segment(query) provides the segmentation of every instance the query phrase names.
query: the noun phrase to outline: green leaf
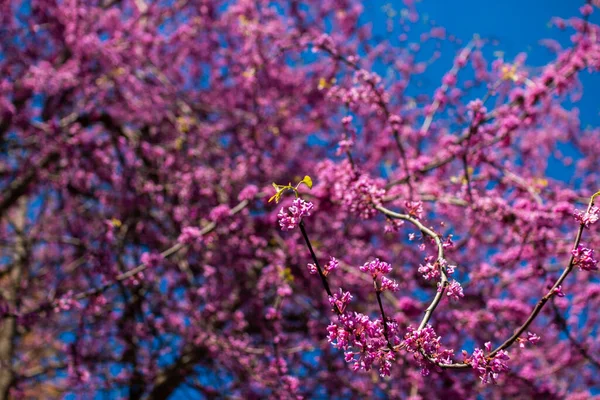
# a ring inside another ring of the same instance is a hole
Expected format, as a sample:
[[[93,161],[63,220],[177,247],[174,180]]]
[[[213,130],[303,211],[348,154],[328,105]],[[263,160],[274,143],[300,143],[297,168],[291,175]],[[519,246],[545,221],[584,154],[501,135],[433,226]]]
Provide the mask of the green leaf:
[[[282,189],[281,185],[275,184],[277,183],[272,183],[272,185],[274,188],[276,192],[268,201],[269,203],[274,200],[277,204],[279,202],[281,195],[284,189]]]
[[[298,186],[303,183],[310,189],[312,189],[313,183],[311,178],[309,178],[311,177],[307,175],[305,176],[304,176],[303,180],[298,183]]]

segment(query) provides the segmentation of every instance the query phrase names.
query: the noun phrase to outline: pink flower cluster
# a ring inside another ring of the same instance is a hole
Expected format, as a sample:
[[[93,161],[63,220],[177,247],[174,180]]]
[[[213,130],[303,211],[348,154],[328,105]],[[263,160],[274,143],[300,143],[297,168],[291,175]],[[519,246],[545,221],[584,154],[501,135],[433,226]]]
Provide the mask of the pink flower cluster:
[[[339,267],[339,262],[336,258],[332,257],[330,257],[330,261],[325,265],[323,273],[326,276],[331,272],[338,269]]]
[[[329,273],[339,268],[339,262],[336,258],[332,257],[330,257],[330,261],[324,266],[323,271],[323,275],[327,277]],[[315,264],[310,263],[307,265],[309,270],[310,274],[317,274],[318,270]]]
[[[421,368],[421,374],[425,376],[429,375],[431,363],[452,364],[452,357],[455,352],[451,349],[442,349],[440,341],[441,337],[437,335],[431,325],[428,325],[424,328],[419,330],[415,329],[411,326],[408,327],[408,332],[405,334],[403,344],[406,348],[408,352],[412,353],[414,358]]]
[[[426,280],[437,280],[440,276],[440,271],[438,267],[437,268],[437,263],[432,263],[433,257],[426,257],[425,259],[426,263],[424,265],[420,264],[418,270]]]
[[[69,290],[68,292],[57,300],[56,301],[54,307],[54,312],[57,313],[63,311],[67,311],[73,308],[81,308],[81,304],[74,298],[74,294],[72,290]]]
[[[250,200],[254,198],[258,192],[258,188],[254,185],[248,185],[240,192],[238,196],[238,200],[242,201],[245,200]]]
[[[344,292],[340,287],[339,293],[336,293],[329,297],[329,301],[334,310],[337,308],[338,312],[344,313],[348,305],[352,299],[350,292]]]
[[[579,267],[580,270],[591,271],[598,270],[597,264],[598,262],[594,257],[594,250],[585,247],[580,244],[576,249],[572,250],[572,254],[574,258],[573,264]]]
[[[396,292],[399,290],[399,286],[397,282],[394,280],[386,278],[388,277],[383,276],[381,279],[381,284],[380,289],[382,292],[388,290],[392,292]]]
[[[509,370],[508,366],[506,362],[510,359],[506,351],[502,350],[495,354],[493,358],[486,357],[484,352],[481,348],[476,348],[472,356],[467,358],[466,362],[471,364],[472,368],[478,371],[479,377],[484,385],[490,382],[495,383],[500,373],[505,372]],[[486,342],[484,346],[487,353],[491,352],[491,342]]]
[[[479,99],[472,101],[466,106],[469,111],[469,115],[472,120],[472,126],[476,126],[480,124],[484,119],[486,115],[487,111],[486,107],[483,106],[483,102]]]
[[[574,211],[574,215],[575,219],[581,224],[583,224],[587,229],[592,224],[596,222],[600,219],[600,209],[596,205],[590,208],[589,212],[587,211],[583,212],[579,210]]]
[[[377,214],[377,210],[374,207],[382,204],[383,197],[385,194],[385,190],[380,187],[375,181],[367,175],[363,174],[355,181],[351,183],[350,187],[346,192],[343,198],[343,204],[348,207],[350,212],[357,215],[363,219],[367,219],[371,218]]]
[[[141,263],[150,268],[153,268],[159,266],[160,264],[164,259],[164,257],[159,253],[150,253],[146,252],[141,255]]]
[[[288,209],[282,208],[278,214],[279,224],[282,230],[287,231],[292,230],[298,226],[301,221],[303,217],[310,216],[313,208],[314,207],[313,203],[305,201],[299,198],[296,198]]]
[[[321,196],[327,197],[334,201],[339,201],[348,212],[363,219],[370,219],[378,213],[375,207],[381,205],[386,192],[383,188],[383,180],[371,178],[367,173],[359,174],[353,167],[351,163],[346,160],[336,164],[328,160],[318,165],[320,186],[326,192],[321,194]]]
[[[214,208],[213,208],[209,214],[209,218],[211,221],[218,222],[222,221],[227,217],[230,215],[231,211],[229,207],[229,206],[222,204],[218,206]]]
[[[359,267],[360,271],[370,273],[374,279],[381,275],[384,275],[390,273],[392,269],[390,264],[379,260],[377,257],[375,260],[368,262],[363,265]]]
[[[370,274],[374,280],[381,278],[381,284],[379,290],[381,292],[389,290],[390,291],[395,292],[399,290],[399,286],[397,282],[384,276],[386,274],[390,273],[392,269],[391,265],[389,263],[383,262],[376,258],[375,260],[368,262],[363,265],[359,267],[360,271],[365,272]]]
[[[353,362],[353,370],[362,370],[369,371],[376,362],[379,366],[379,371],[381,376],[389,376],[392,363],[395,359],[395,353],[389,350],[385,337],[383,325],[381,320],[377,319],[373,321],[367,316],[363,314],[354,312],[356,313],[345,313],[339,316],[339,323],[328,325],[328,341],[335,347],[344,351],[346,362]],[[388,335],[392,346],[400,344],[400,340],[397,335],[398,331],[398,325],[394,322],[388,321],[387,326]]]
[[[412,202],[407,201],[406,203],[405,201],[405,206],[408,213],[412,216],[418,219],[421,219],[423,214],[423,203],[419,201],[410,201]]]
[[[201,238],[202,234],[200,229],[196,227],[184,227],[181,233],[178,238],[178,242],[184,244],[191,244]]]
[[[537,334],[529,332],[527,332],[527,339],[518,338],[519,345],[521,348],[525,348],[525,343],[527,342],[533,345],[536,345],[541,339]]]
[[[449,265],[445,259],[439,259],[438,261],[434,262],[435,257],[431,256],[427,256],[424,260],[426,265],[420,264],[418,270],[426,280],[436,280],[440,278],[441,274],[441,268],[446,268],[446,275],[452,275],[456,267],[455,265]]]
[[[449,297],[454,300],[458,300],[463,297],[464,297],[463,289],[461,285],[458,281],[454,280],[452,280],[447,287],[446,291],[446,295]],[[442,290],[441,286],[438,282],[438,291]]]

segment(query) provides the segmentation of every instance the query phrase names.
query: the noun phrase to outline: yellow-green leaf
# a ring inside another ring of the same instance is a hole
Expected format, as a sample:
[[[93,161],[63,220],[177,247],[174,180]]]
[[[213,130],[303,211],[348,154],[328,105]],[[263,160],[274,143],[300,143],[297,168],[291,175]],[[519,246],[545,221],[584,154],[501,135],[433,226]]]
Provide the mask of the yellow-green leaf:
[[[309,177],[311,176],[306,175],[303,179],[303,180],[299,182],[299,184],[304,183],[310,189],[312,189],[313,183],[311,178]]]

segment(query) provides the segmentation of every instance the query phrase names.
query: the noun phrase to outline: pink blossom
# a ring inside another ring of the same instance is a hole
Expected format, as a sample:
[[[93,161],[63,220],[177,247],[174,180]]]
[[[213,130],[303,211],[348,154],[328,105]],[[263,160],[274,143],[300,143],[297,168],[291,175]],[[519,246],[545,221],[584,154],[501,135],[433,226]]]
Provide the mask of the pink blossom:
[[[179,237],[178,238],[178,242],[184,244],[191,244],[197,241],[202,237],[202,233],[200,229],[196,227],[184,227]]]
[[[344,204],[348,207],[350,212],[356,214],[363,219],[369,219],[376,215],[377,212],[374,207],[380,205],[386,190],[379,187],[377,183],[367,175],[361,175],[356,181],[352,183],[349,189],[344,196]]]
[[[286,209],[282,208],[278,214],[279,222],[281,229],[285,231],[295,229],[301,221],[303,217],[310,216],[314,206],[312,202],[307,202],[299,198],[295,198],[291,206]]]
[[[588,228],[600,219],[600,207],[594,206],[590,208],[589,212],[587,211],[584,212],[577,210],[574,212],[574,216],[577,221],[581,224]]]
[[[323,271],[323,275],[326,276],[331,272],[337,270],[339,267],[339,262],[336,258],[332,257],[330,257],[330,261],[325,265]]]
[[[471,364],[472,368],[476,370],[483,384],[491,383],[495,384],[501,372],[505,372],[509,370],[508,366],[506,362],[510,359],[507,352],[503,350],[498,351],[493,358],[486,357],[482,349],[476,348],[471,357],[467,358],[466,362]],[[484,346],[487,352],[491,351],[491,342],[486,342]]]
[[[314,275],[318,273],[318,270],[315,264],[311,263],[307,264],[307,265],[309,272],[309,273]]]
[[[573,264],[579,267],[579,270],[590,271],[598,270],[597,264],[598,262],[594,257],[594,250],[588,248],[581,245],[579,245],[576,249],[572,250],[573,260]]]
[[[384,291],[388,290],[393,292],[397,292],[399,290],[399,286],[397,282],[394,280],[389,279],[385,276],[381,278],[381,291]]]
[[[581,14],[585,17],[586,17],[592,14],[593,10],[593,8],[590,4],[586,4],[582,6],[579,8]]]
[[[526,339],[522,338],[518,338],[517,341],[519,343],[519,347],[521,348],[525,348],[525,344],[528,343],[534,345],[535,345],[539,342],[541,338],[535,334],[530,332],[527,332],[527,337]]]
[[[212,221],[216,222],[220,222],[221,221],[230,215],[230,209],[227,205],[223,204],[220,205],[212,209],[209,215],[209,217]]]
[[[433,262],[433,257],[426,257],[425,259],[426,263],[419,266],[418,271],[425,279],[430,280],[435,280],[439,279],[441,275],[439,267],[437,262]]]
[[[377,257],[375,260],[368,262],[363,265],[359,267],[360,271],[370,273],[374,279],[381,275],[387,274],[391,272],[391,265],[385,262],[381,262]]]
[[[562,290],[562,285],[560,285],[554,289],[553,290],[553,294],[554,294],[559,297],[565,297],[565,293]]]
[[[334,293],[332,297],[329,297],[329,301],[332,307],[336,308],[343,314],[345,310],[352,298],[351,292],[344,292],[340,287],[339,293]]]
[[[144,252],[141,256],[141,263],[146,266],[150,268],[153,268],[158,266],[164,259],[164,258],[161,254],[157,253],[152,253]]]
[[[458,300],[463,297],[464,297],[463,290],[462,286],[456,280],[452,280],[448,286],[446,290],[446,295],[452,299],[454,300]]]
[[[419,201],[415,202],[405,202],[405,206],[408,213],[412,216],[418,219],[421,219],[423,214],[423,203]]]
[[[245,200],[250,200],[254,198],[258,192],[258,188],[254,185],[248,185],[240,192],[238,196],[238,200],[242,201]]]
[[[442,349],[441,342],[441,338],[430,325],[418,331],[409,325],[408,330],[404,337],[403,344],[408,352],[412,353],[419,366],[421,367],[421,374],[424,376],[429,376],[431,364],[429,360],[423,356],[422,351],[428,357],[435,362],[446,364],[452,363],[453,350],[449,349]]]

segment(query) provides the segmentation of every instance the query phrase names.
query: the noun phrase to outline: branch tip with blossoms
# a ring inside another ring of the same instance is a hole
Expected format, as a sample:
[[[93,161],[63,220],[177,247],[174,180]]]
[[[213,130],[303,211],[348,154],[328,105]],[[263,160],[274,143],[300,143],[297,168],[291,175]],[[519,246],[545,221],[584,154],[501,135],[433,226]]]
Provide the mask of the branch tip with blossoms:
[[[580,224],[574,241],[570,258],[568,263],[561,275],[550,289],[547,294],[540,299],[525,322],[518,328],[512,336],[490,353],[490,357],[494,357],[495,355],[511,346],[527,329],[543,308],[546,303],[555,295],[563,297],[562,287],[563,283],[576,265],[576,261],[583,262],[582,258],[578,259],[575,257],[580,255],[580,244],[583,232],[585,228],[590,228],[588,227],[599,219],[590,218],[580,218],[576,212],[575,218]],[[600,196],[600,190],[591,196],[589,202],[587,209],[583,215],[590,215],[597,207],[593,206],[596,197]],[[589,266],[593,261],[586,256],[584,265]],[[580,269],[585,269],[581,264]]]
[[[390,210],[380,205],[374,207],[389,218],[404,220],[411,223],[417,227],[422,233],[430,237],[435,242],[437,249],[437,258],[434,265],[436,271],[439,271],[440,280],[438,284],[438,290],[431,303],[425,312],[425,314],[417,330],[423,329],[428,323],[434,311],[440,302],[449,283],[447,275],[447,263],[444,257],[444,245],[439,235],[431,229],[426,226],[414,216],[407,214],[401,214]]]

